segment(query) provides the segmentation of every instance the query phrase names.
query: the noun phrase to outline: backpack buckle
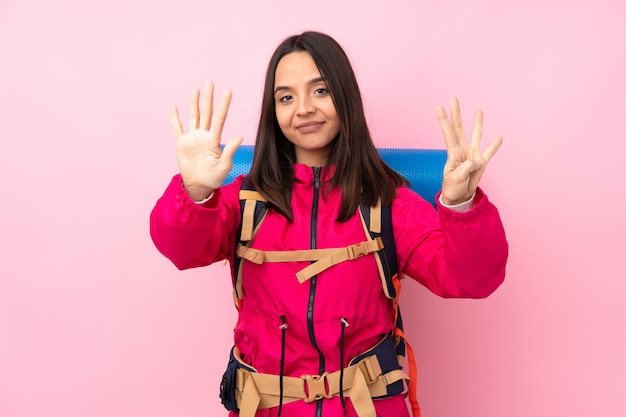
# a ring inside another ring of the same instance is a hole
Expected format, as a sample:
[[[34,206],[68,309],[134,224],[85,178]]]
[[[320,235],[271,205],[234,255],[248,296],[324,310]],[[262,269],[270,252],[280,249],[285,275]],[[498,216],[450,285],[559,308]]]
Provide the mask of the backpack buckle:
[[[351,245],[346,248],[347,254],[349,260],[353,260],[361,257],[375,251],[379,251],[385,247],[380,237],[377,237],[373,240],[367,241],[352,245]]]
[[[352,245],[347,247],[348,258],[349,260],[353,260],[361,257],[367,254],[369,252],[368,251],[364,243],[357,243],[359,244]]]
[[[370,369],[368,359],[370,358],[366,358],[357,363],[357,365],[364,377],[367,384],[368,385],[369,385],[376,381],[377,377],[373,377],[374,371]]]
[[[327,389],[328,384],[327,379],[328,372],[326,372],[321,375],[302,375],[301,377],[304,381],[304,387],[307,397],[302,400],[307,403],[308,403],[325,398],[329,399],[334,396],[328,392]]]

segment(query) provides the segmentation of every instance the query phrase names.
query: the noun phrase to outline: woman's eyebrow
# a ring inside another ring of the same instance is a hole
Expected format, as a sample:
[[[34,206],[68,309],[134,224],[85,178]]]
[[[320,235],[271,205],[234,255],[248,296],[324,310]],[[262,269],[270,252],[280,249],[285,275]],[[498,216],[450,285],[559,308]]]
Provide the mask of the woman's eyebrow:
[[[310,80],[308,84],[316,84],[321,82],[325,82],[325,78],[320,76],[320,77],[315,78],[311,80]]]
[[[325,78],[320,76],[321,77],[317,77],[310,80],[307,84],[312,85],[322,82],[325,82]],[[277,86],[274,91],[274,94],[276,94],[280,91],[288,90],[291,88],[287,86]]]

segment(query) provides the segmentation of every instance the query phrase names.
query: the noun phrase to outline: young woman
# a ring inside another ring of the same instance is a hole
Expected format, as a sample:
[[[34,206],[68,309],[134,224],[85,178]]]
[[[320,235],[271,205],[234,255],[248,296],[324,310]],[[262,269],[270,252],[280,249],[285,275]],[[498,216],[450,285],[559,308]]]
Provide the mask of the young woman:
[[[443,297],[487,297],[504,279],[508,248],[499,214],[478,185],[487,163],[502,143],[499,137],[483,152],[479,151],[483,115],[478,111],[469,144],[464,135],[458,101],[451,99],[451,122],[442,106],[436,109],[448,152],[437,210],[406,187],[406,180],[380,160],[368,131],[356,78],[343,49],[329,36],[315,32],[306,32],[286,39],[274,52],[268,67],[252,166],[249,175],[222,186],[232,167],[232,157],[243,139],[234,137],[221,150],[220,138],[232,94],[227,90],[213,113],[213,85],[208,83],[201,98],[197,89],[191,95],[189,130],[185,133],[175,107],[171,113],[180,170],[157,203],[151,215],[151,234],[157,248],[180,269],[204,266],[227,258],[234,269],[239,316],[234,335],[235,349],[222,389],[223,400],[234,416],[239,408],[241,416],[409,416],[408,408],[396,382],[406,377],[399,369],[393,344],[386,343],[396,326],[394,305],[379,268],[378,248],[319,268],[307,275],[300,272],[331,254],[369,242],[358,206],[390,206],[393,235],[398,270]],[[242,231],[242,187],[267,203],[266,215],[247,247],[238,245]]]

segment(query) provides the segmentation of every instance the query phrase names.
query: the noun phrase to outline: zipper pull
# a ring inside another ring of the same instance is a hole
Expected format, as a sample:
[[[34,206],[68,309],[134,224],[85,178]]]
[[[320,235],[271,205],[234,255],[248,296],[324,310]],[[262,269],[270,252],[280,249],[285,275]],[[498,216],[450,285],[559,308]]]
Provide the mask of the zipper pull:
[[[315,189],[319,189],[320,187],[320,177],[321,167],[313,167],[314,173],[314,187]]]

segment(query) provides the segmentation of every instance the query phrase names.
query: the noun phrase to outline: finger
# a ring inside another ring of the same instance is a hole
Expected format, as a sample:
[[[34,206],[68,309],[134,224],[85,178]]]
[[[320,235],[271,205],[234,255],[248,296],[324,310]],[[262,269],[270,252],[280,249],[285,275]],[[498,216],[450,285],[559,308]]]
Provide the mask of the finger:
[[[213,108],[213,102],[214,86],[212,82],[207,82],[204,87],[204,90],[201,105],[201,110],[200,115],[199,124],[198,128],[202,130],[208,130],[210,126],[210,121],[212,116]]]
[[[222,132],[225,122],[227,116],[228,110],[232,96],[232,92],[230,90],[226,90],[223,94],[221,98],[220,102],[216,110],[212,120],[210,129],[218,138],[221,137]]]
[[[222,158],[228,161],[232,164],[232,162],[235,153],[243,141],[243,137],[235,137],[230,140],[225,146],[222,153]]]
[[[489,161],[497,151],[501,145],[503,141],[502,137],[497,137],[490,145],[485,151],[483,154],[483,159],[484,157],[485,161]]]
[[[440,105],[436,107],[436,111],[440,126],[443,134],[447,149],[449,150],[453,148],[458,145],[458,142],[455,131],[452,126],[448,119],[444,108]]]
[[[467,180],[473,172],[477,171],[481,167],[476,162],[470,159],[467,159],[457,166],[451,173],[455,179],[459,182],[463,182]]]
[[[450,98],[450,104],[452,125],[457,135],[457,139],[465,141],[466,137],[463,128],[462,119],[459,102],[457,98]]]
[[[474,149],[478,150],[479,149],[483,126],[483,114],[481,110],[476,110],[475,115],[474,124],[470,146]]]
[[[180,138],[180,136],[182,136],[184,132],[180,120],[177,108],[175,105],[170,107],[170,117],[171,125],[173,129],[176,139]]]
[[[198,110],[199,98],[200,92],[196,87],[192,91],[190,98],[189,113],[189,131],[196,130],[198,127],[198,123],[199,119]]]

